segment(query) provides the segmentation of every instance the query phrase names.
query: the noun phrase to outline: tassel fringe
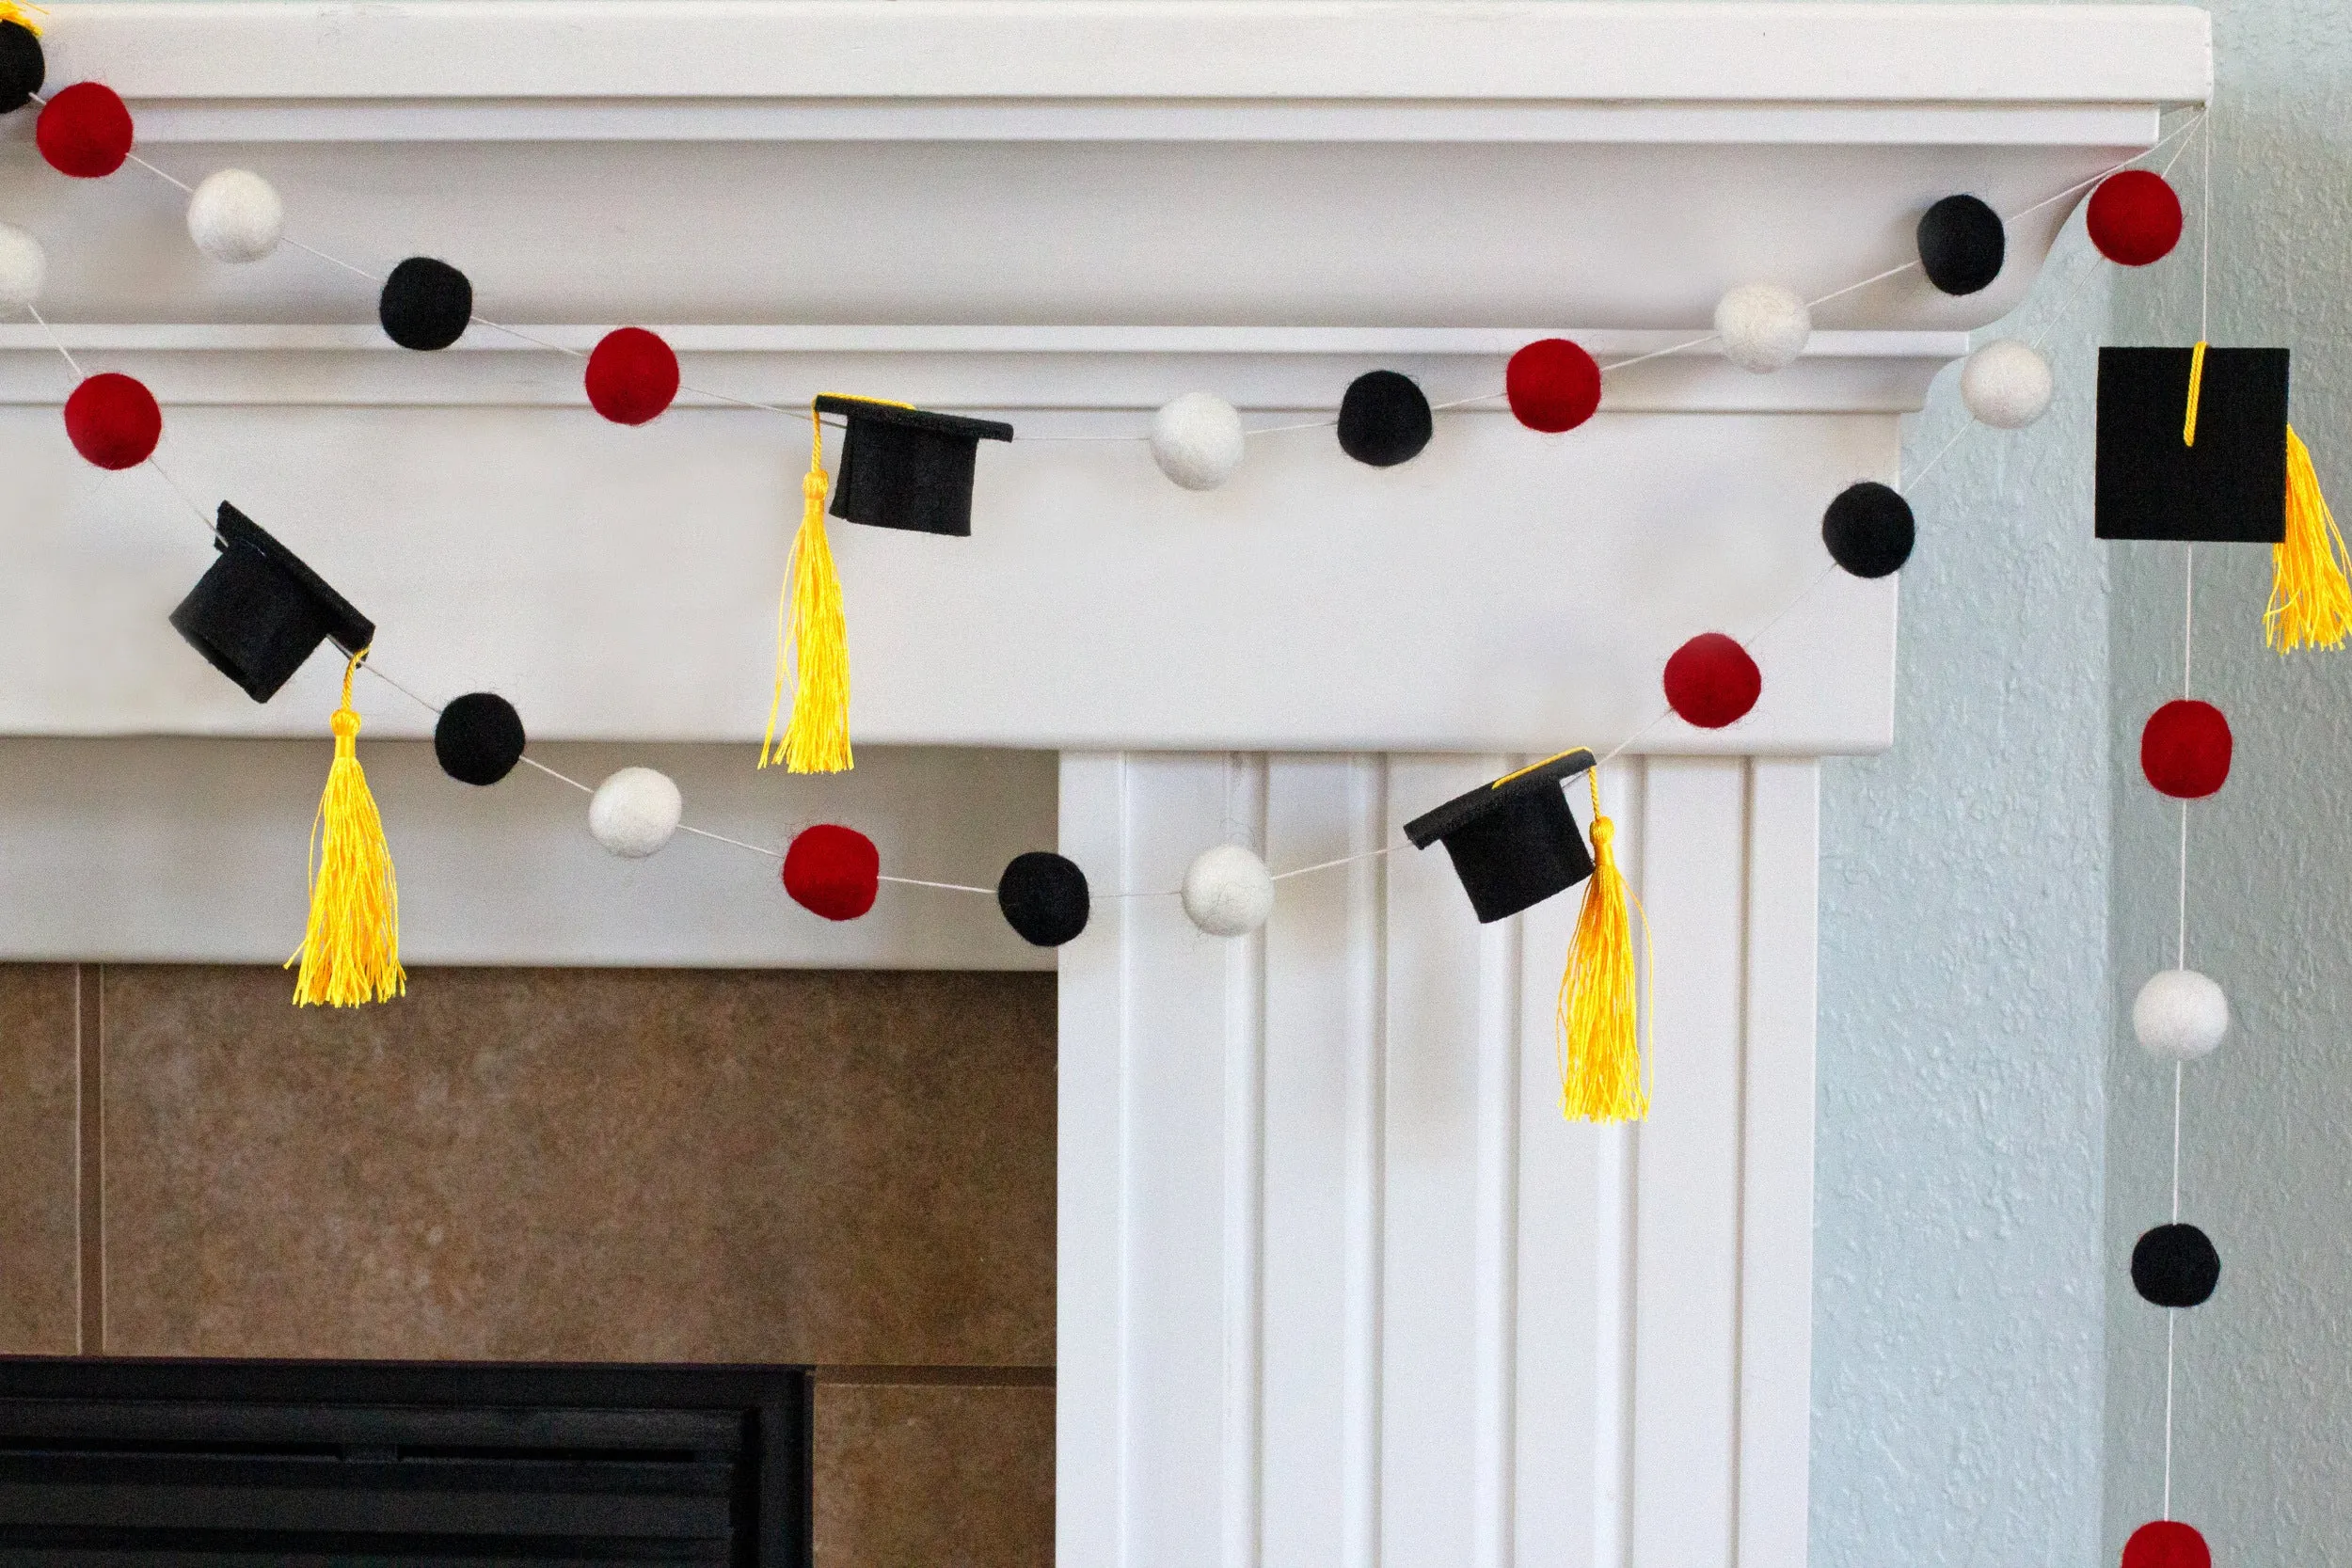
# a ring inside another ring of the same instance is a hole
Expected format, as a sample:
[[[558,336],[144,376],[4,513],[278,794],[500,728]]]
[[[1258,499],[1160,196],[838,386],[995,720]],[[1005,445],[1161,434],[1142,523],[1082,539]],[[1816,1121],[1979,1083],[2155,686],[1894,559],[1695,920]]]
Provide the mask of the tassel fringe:
[[[1594,808],[1591,833],[1595,863],[1569,950],[1557,1011],[1557,1043],[1564,1118],[1609,1123],[1645,1119],[1650,1103],[1645,1068],[1638,981],[1628,906],[1631,898],[1613,850],[1613,822],[1600,815],[1597,772],[1588,775]]]
[[[38,36],[41,33],[41,25],[35,18],[48,15],[42,7],[18,3],[18,0],[0,0],[0,24],[16,23]]]
[[[848,722],[850,678],[842,594],[824,522],[828,478],[822,467],[822,428],[812,406],[812,459],[803,482],[804,508],[779,601],[776,683],[758,767],[781,763],[792,773],[839,772],[854,767]],[[775,734],[787,679],[794,686],[790,717],[780,744]]]
[[[2352,584],[2346,584],[2346,546],[2324,498],[2306,445],[2290,427],[2287,436],[2286,530],[2283,541],[2273,547],[2274,585],[2265,618],[2265,642],[2282,656],[2303,646],[2334,649],[2352,632]]]
[[[337,747],[312,832],[310,858],[310,911],[304,943],[286,967],[300,966],[294,995],[296,1006],[351,1006],[391,1000],[405,993],[405,975],[399,961],[398,899],[395,875],[379,814],[355,752],[361,720],[351,705],[353,678],[364,650],[347,663],[341,705],[331,719]]]

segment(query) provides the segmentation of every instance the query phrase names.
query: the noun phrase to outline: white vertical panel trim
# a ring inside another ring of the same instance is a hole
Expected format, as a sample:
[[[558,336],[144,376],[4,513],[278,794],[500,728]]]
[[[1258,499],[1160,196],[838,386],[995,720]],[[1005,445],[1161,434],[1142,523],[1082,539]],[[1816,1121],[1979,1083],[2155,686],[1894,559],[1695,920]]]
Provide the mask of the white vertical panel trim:
[[[1381,1347],[1384,1334],[1388,1007],[1388,855],[1348,867],[1347,963],[1349,1005],[1346,1106],[1347,1233],[1345,1291],[1342,1568],[1378,1568],[1381,1559]],[[1367,854],[1388,844],[1389,763],[1380,756],[1364,756],[1353,765],[1348,809],[1349,854]]]
[[[1225,1180],[1225,1310],[1224,1561],[1228,1568],[1255,1568],[1262,1551],[1262,1266],[1264,1245],[1263,1160],[1264,1155],[1265,941],[1263,931],[1224,942]],[[1266,762],[1262,755],[1236,754],[1227,760],[1226,822],[1253,852],[1264,848]]]
[[[1612,768],[1605,782],[1620,862],[1657,930],[1653,1120],[1640,1128],[1596,1128],[1559,1119],[1554,1044],[1556,991],[1581,895],[1572,894],[1491,927],[1475,925],[1444,851],[1391,853],[1279,886],[1276,914],[1260,935],[1223,943],[1193,930],[1173,898],[1107,896],[1175,886],[1193,852],[1223,839],[1251,843],[1279,869],[1393,846],[1401,819],[1506,766],[1501,759],[1096,753],[1064,758],[1062,842],[1099,884],[1095,927],[1063,951],[1058,1560],[1089,1568],[1803,1568],[1807,1457],[1815,770],[1812,763],[1660,758]]]
[[[1750,802],[1746,1038],[1741,1243],[1742,1354],[1739,1396],[1740,1479],[1738,1537],[1740,1568],[1804,1568],[1807,1555],[1816,1010],[1818,955],[1818,764],[1809,760],[1758,760],[1753,766]]]

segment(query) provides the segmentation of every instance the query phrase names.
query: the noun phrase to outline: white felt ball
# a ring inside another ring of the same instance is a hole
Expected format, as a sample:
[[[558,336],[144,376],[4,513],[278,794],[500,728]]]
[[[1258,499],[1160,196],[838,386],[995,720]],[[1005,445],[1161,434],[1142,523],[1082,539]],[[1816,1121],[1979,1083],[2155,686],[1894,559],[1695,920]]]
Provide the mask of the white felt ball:
[[[43,288],[46,276],[46,253],[40,243],[29,231],[0,222],[0,311],[14,312],[35,303]]]
[[[1181,894],[1186,916],[1204,933],[1219,937],[1237,937],[1258,929],[1270,917],[1275,898],[1275,884],[1263,862],[1247,847],[1226,844],[1204,851],[1188,867]]]
[[[2197,971],[2179,969],[2157,973],[2143,985],[2134,1004],[2132,1013],[2135,1035],[2141,1047],[2158,1058],[2181,1063],[2205,1056],[2220,1043],[2230,1025],[2230,1007],[2224,991],[2214,980]]]
[[[1809,310],[1804,301],[1791,291],[1775,284],[1755,283],[1735,287],[1720,298],[1713,320],[1727,359],[1752,372],[1771,372],[1784,368],[1800,356],[1813,330]]]
[[[1152,425],[1151,446],[1155,462],[1168,480],[1184,488],[1200,492],[1216,488],[1231,477],[1244,457],[1245,438],[1239,416],[1232,404],[1207,392],[1193,392],[1175,399],[1159,409]]]
[[[1975,420],[2000,429],[2017,429],[2031,424],[2044,413],[2052,401],[2054,387],[2052,372],[2045,358],[2032,347],[2014,340],[1998,340],[1975,350],[1965,362],[1961,380],[1962,398]]]
[[[589,830],[598,844],[616,855],[638,859],[655,853],[670,840],[680,823],[683,798],[676,784],[666,774],[644,767],[628,767],[612,773],[596,790],[589,808]]]
[[[203,181],[193,195],[187,212],[187,226],[193,241],[203,254],[218,262],[238,263],[256,261],[274,252],[284,235],[285,214],[282,199],[267,181],[249,171],[234,168],[219,170]]]

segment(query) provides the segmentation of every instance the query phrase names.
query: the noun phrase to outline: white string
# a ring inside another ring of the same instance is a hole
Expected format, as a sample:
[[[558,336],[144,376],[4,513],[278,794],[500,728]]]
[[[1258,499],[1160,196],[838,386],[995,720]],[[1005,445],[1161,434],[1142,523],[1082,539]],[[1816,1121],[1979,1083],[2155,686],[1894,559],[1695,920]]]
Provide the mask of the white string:
[[[2208,126],[2200,136],[2201,162],[2201,264],[2200,269],[2201,322],[2199,337],[2201,342],[2209,339],[2209,317],[2210,296],[2209,282],[2212,225],[2211,213],[2211,160],[2212,139]],[[2201,115],[2199,125],[2206,128],[2206,119]]]
[[[963,884],[958,884],[898,877],[883,876],[879,878],[879,881],[948,891],[993,895],[997,889]]]
[[[1911,494],[1976,425],[1976,421],[1972,420],[1963,424],[1943,447],[1913,474],[1905,478],[1899,478],[1895,488],[1899,494]]]
[[[54,327],[29,301],[24,308],[40,327],[53,345],[63,357],[77,380],[86,378],[83,370]]]
[[[2178,1310],[2168,1310],[2167,1315],[2167,1340],[2165,1414],[2163,1454],[2164,1476],[2161,1517],[2169,1521],[2171,1517],[2175,1345]]]

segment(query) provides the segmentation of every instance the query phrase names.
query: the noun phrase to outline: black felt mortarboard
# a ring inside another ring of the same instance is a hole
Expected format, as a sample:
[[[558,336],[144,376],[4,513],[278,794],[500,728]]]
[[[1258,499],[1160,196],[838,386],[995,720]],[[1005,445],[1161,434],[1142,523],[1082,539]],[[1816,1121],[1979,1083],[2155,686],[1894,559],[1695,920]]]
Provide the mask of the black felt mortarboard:
[[[2095,532],[2098,538],[2279,544],[2286,535],[2289,356],[2286,349],[2204,349],[2192,442],[2186,439],[2190,387],[2197,351],[2190,348],[2102,348],[2097,394]]]
[[[21,21],[0,21],[0,113],[11,112],[25,105],[45,83],[45,55],[37,32]]]
[[[1510,916],[1586,879],[1595,864],[1568,805],[1562,784],[1596,765],[1592,752],[1579,749],[1467,793],[1406,824],[1404,833],[1420,849],[1443,841],[1481,924]]]
[[[375,627],[304,562],[230,504],[219,507],[215,542],[218,556],[168,619],[188,642],[257,702],[267,702],[325,640],[331,639],[348,655],[357,655],[372,643]]]
[[[850,522],[958,537],[969,536],[978,440],[1011,441],[1015,434],[1010,424],[833,395],[816,397],[817,411],[843,416],[846,431],[831,514]]]

